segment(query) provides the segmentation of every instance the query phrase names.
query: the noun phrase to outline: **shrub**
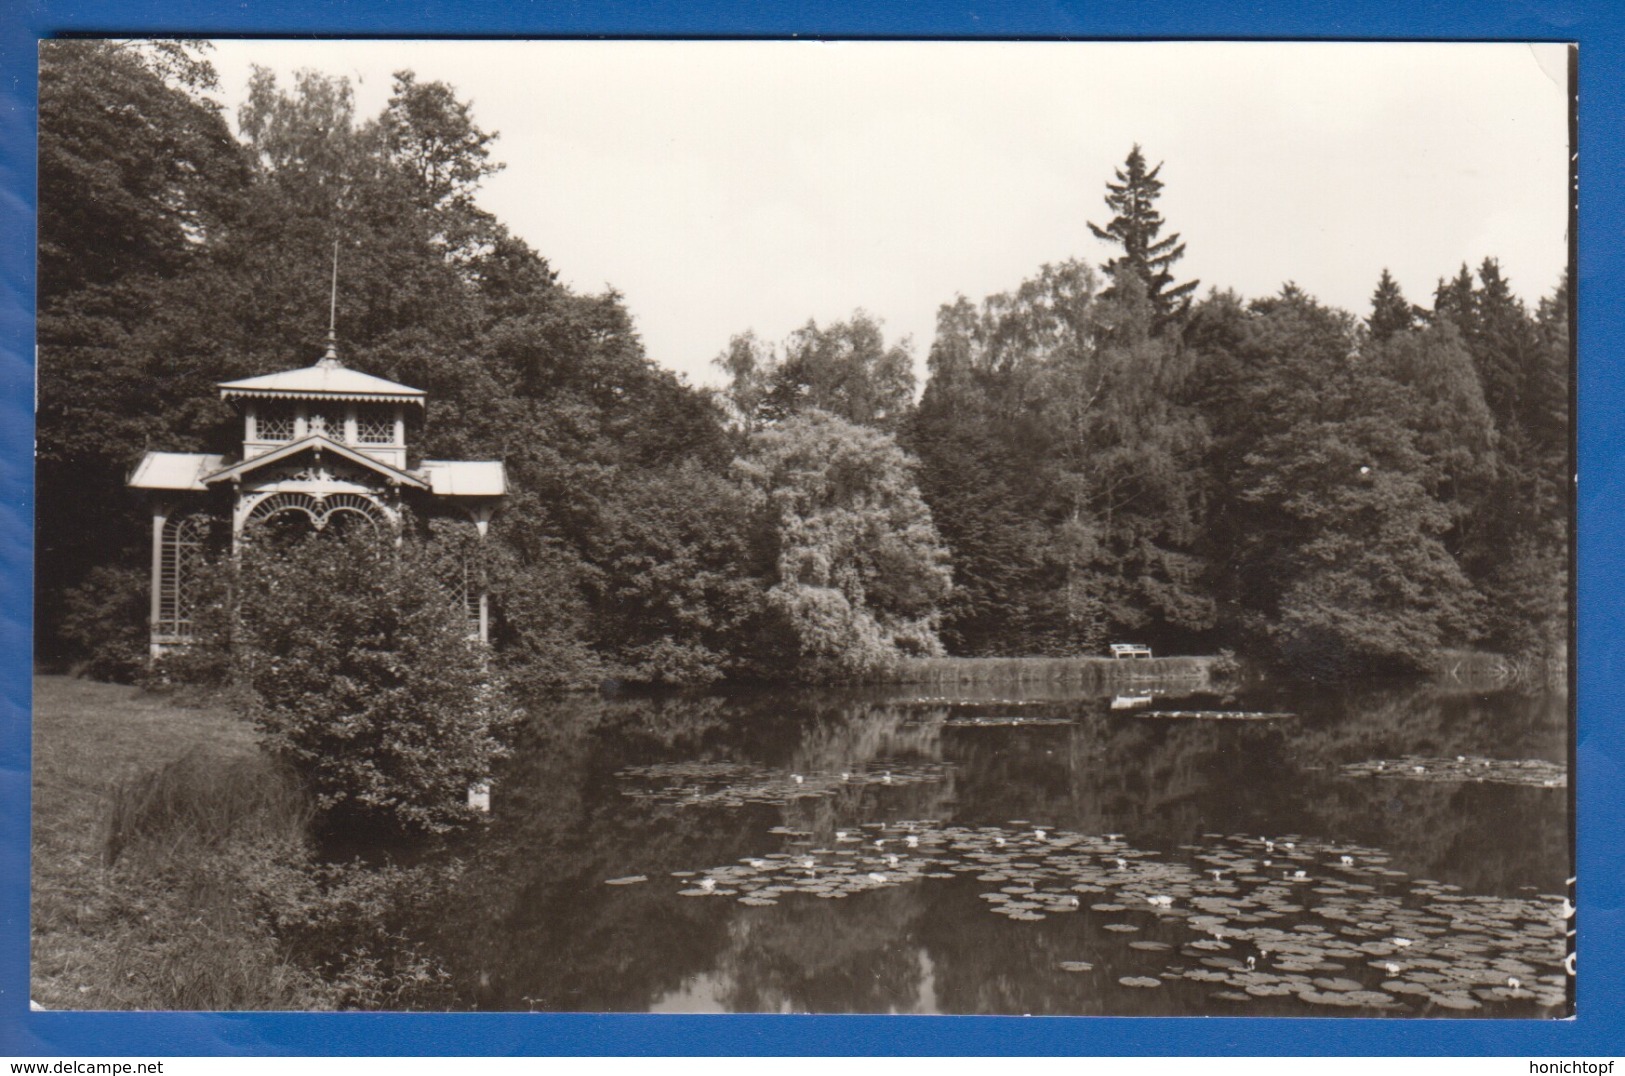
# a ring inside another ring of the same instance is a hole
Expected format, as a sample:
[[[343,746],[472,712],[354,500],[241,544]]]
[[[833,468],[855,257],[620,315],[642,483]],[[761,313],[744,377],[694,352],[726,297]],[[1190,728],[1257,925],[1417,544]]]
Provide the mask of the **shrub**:
[[[245,540],[239,560],[234,648],[240,675],[254,694],[254,717],[267,749],[299,776],[322,812],[418,831],[442,831],[471,817],[465,803],[468,787],[489,779],[491,764],[501,751],[499,733],[514,715],[495,684],[485,648],[471,637],[463,603],[441,580],[434,558],[422,545],[360,531],[351,535],[312,537],[281,546],[265,540]]]
[[[149,640],[149,573],[143,569],[105,566],[92,569],[81,584],[64,594],[60,633],[83,663],[82,671],[93,679],[124,683],[134,683],[146,665]]]
[[[326,989],[326,1004],[332,1008],[374,1010],[443,1009],[452,1007],[457,995],[448,970],[420,943],[411,938],[414,928],[433,919],[436,908],[447,901],[460,876],[461,865],[455,860],[439,864],[367,866],[359,862],[315,865],[305,872],[298,897],[267,909],[267,917],[296,963],[318,974]]]

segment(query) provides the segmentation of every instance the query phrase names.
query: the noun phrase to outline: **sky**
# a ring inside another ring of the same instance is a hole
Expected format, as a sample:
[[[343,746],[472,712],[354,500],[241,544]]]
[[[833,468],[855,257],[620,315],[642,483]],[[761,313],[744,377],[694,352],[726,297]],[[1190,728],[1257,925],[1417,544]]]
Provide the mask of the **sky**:
[[[1046,263],[1077,257],[1098,266],[1114,253],[1087,228],[1110,220],[1103,188],[1136,142],[1163,168],[1159,211],[1188,246],[1175,277],[1258,298],[1291,281],[1323,302],[1363,315],[1385,266],[1413,302],[1429,305],[1437,279],[1492,256],[1529,304],[1555,288],[1567,259],[1568,130],[1565,47],[1558,45],[1416,43],[405,41],[216,41],[222,98],[234,120],[254,64],[272,69],[286,87],[303,67],[352,79],[360,116],[381,112],[396,69],[453,85],[482,128],[500,133],[492,154],[507,167],[486,181],[479,202],[546,257],[565,283],[580,292],[620,291],[652,360],[704,385],[722,381],[711,361],[743,330],[777,342],[811,319],[825,325],[863,309],[882,320],[888,341],[909,337],[921,380],[939,306],[963,295],[975,301],[1016,287]]]

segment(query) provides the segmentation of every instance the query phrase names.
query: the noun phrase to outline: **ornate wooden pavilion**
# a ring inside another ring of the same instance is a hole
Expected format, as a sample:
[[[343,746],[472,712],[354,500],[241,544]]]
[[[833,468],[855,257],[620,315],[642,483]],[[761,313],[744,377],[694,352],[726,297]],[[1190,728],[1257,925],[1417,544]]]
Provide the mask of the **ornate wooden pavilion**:
[[[219,384],[222,398],[237,406],[244,422],[241,451],[230,455],[149,451],[132,474],[127,485],[144,493],[152,513],[151,650],[155,657],[190,640],[199,571],[212,541],[228,523],[233,546],[247,530],[264,527],[291,534],[328,532],[358,525],[399,530],[409,509],[417,518],[446,517],[473,527],[481,539],[506,492],[506,473],[501,461],[410,460],[407,423],[426,409],[425,392],[342,366],[331,331],[325,355],[312,366]],[[468,577],[463,585],[472,629],[484,641],[490,632],[487,595]]]

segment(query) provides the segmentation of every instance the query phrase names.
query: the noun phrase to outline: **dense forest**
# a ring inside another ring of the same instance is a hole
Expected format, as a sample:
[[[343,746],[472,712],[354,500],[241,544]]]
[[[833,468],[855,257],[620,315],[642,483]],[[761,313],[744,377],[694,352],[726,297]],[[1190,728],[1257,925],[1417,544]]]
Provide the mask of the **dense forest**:
[[[234,126],[216,103],[204,46],[56,40],[41,48],[36,568],[39,660],[115,678],[135,675],[144,654],[149,529],[124,480],[145,450],[228,451],[241,435],[214,383],[309,364],[326,330],[328,270],[335,240],[344,272],[337,313],[345,364],[427,390],[430,414],[412,442],[422,458],[504,459],[512,492],[481,555],[492,586],[494,651],[511,677],[526,687],[782,676],[824,680],[871,674],[899,655],[1084,655],[1120,639],[1188,653],[1224,647],[1317,676],[1422,669],[1445,647],[1561,657],[1567,630],[1570,475],[1570,292],[1566,281],[1530,312],[1493,258],[1442,278],[1429,306],[1413,305],[1383,271],[1366,318],[1325,306],[1292,284],[1254,300],[1177,279],[1184,245],[1159,216],[1160,172],[1136,146],[1106,187],[1103,223],[1091,229],[1119,253],[1098,269],[1078,260],[1039,267],[1003,294],[943,304],[921,391],[910,355],[866,312],[770,342],[748,331],[719,344],[724,391],[697,389],[651,361],[618,294],[580,295],[476,202],[481,180],[498,169],[492,140],[451,87],[399,72],[382,115],[357,117],[347,82],[306,71],[290,87],[259,71]],[[1095,199],[1099,177],[1078,177],[1079,199]]]

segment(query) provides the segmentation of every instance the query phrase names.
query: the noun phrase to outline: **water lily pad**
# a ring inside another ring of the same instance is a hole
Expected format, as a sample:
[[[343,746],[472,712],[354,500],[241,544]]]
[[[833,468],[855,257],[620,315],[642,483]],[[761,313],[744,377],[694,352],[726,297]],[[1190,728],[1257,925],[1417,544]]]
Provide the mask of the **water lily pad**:
[[[1362,989],[1362,984],[1357,981],[1342,977],[1328,978],[1314,978],[1314,985],[1323,990],[1337,992],[1345,992],[1356,991]]]
[[[1567,767],[1561,764],[1535,759],[1512,760],[1458,757],[1454,758],[1430,758],[1407,756],[1399,759],[1384,759],[1353,763],[1343,766],[1341,771],[1344,776],[1441,782],[1497,783],[1550,788],[1567,788]]]
[[[629,876],[615,878],[606,880],[604,884],[608,885],[619,886],[630,885],[649,881],[646,875],[633,875]]]
[[[1061,970],[1069,972],[1085,972],[1093,970],[1094,965],[1088,962],[1080,961],[1062,961],[1057,965]]]
[[[1428,995],[1430,1002],[1442,1008],[1464,1011],[1477,1009],[1482,1007],[1480,1002],[1465,993],[1453,993],[1433,993]]]
[[[1146,976],[1125,976],[1118,979],[1119,983],[1125,986],[1140,988],[1153,988],[1162,986],[1157,978]]]
[[[1134,715],[1143,718],[1174,720],[1258,721],[1280,720],[1294,718],[1296,714],[1284,712],[1251,711],[1191,710],[1168,711],[1164,710],[1143,710]]]

